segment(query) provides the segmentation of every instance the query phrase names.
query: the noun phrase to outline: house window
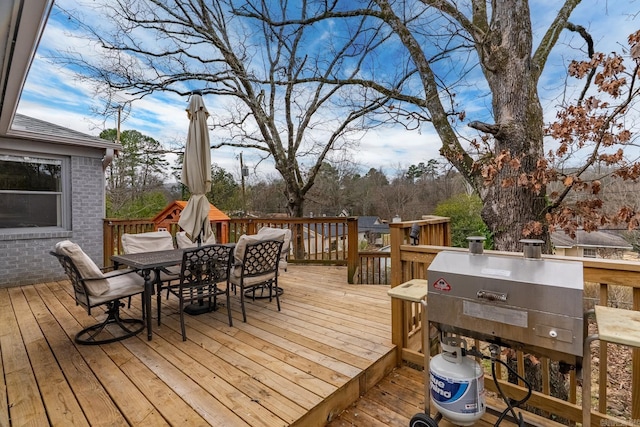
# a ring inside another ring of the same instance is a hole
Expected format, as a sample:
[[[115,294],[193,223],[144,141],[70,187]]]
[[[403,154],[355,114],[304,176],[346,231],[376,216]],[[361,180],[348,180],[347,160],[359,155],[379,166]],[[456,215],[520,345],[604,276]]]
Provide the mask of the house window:
[[[583,248],[583,257],[592,258],[597,258],[597,250],[594,248]]]
[[[63,223],[63,197],[62,160],[24,156],[0,155],[0,229],[19,228],[61,227]]]

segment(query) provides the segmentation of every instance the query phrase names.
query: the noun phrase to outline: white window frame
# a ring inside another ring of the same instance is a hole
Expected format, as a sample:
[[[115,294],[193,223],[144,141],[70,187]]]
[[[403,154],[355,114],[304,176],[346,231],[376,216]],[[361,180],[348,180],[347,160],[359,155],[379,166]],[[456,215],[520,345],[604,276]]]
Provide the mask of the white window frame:
[[[597,258],[597,248],[585,248],[587,247],[583,248],[583,257],[588,258]]]

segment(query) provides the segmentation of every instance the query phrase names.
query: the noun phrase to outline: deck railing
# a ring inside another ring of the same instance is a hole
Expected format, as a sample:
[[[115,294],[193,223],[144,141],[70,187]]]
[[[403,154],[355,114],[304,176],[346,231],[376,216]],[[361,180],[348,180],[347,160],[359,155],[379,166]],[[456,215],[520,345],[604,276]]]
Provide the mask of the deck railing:
[[[262,227],[289,228],[292,232],[292,243],[289,261],[293,263],[347,265],[348,283],[371,284],[391,284],[391,252],[358,251],[357,217],[319,217],[317,218],[231,218],[228,227],[222,227],[218,224],[212,224],[220,242],[236,242],[242,234],[254,234]],[[422,220],[391,224],[391,234],[395,233],[398,240],[407,243],[415,241],[425,244],[446,246],[450,244],[449,219],[435,216],[425,216]],[[138,233],[154,231],[156,224],[149,219],[133,220],[105,219],[103,224],[104,232],[104,265],[111,265],[111,256],[122,253],[121,236],[126,233]],[[175,223],[170,225],[169,230],[174,236],[180,227]],[[416,232],[417,240],[411,238],[412,230]]]
[[[378,284],[389,285],[391,282],[391,261],[390,252],[374,251],[358,251],[358,265],[356,275],[355,282],[361,284]]]
[[[288,261],[292,263],[343,265],[347,266],[349,283],[354,283],[358,260],[358,241],[357,218],[353,217],[321,217],[319,218],[234,218],[229,221],[228,236],[219,236],[223,228],[214,226],[217,231],[218,240],[225,242],[236,242],[242,234],[254,234],[264,226],[279,228],[289,228],[292,232],[291,250]],[[112,255],[122,253],[121,237],[125,233],[141,233],[155,230],[155,224],[150,220],[127,220],[105,219],[104,224],[104,265],[110,265],[110,259]],[[174,235],[180,229],[177,224],[171,224],[169,231]]]
[[[610,345],[599,345],[597,340],[592,354],[583,356],[599,360],[600,370],[592,376],[595,387],[591,397],[592,425],[637,426],[640,419],[640,350],[630,350],[630,356],[622,369],[619,360],[608,359],[615,349]],[[585,310],[595,304],[610,305],[633,310],[640,310],[640,263],[629,261],[547,256],[552,258],[582,261],[584,267],[585,295]],[[574,369],[565,378],[569,396],[563,399],[552,397],[552,368],[555,364],[547,358],[538,359],[542,368],[542,386],[540,391],[535,392],[527,403],[545,413],[560,416],[565,424],[581,423],[582,410],[579,379]],[[392,304],[392,339],[398,347],[398,360],[420,365],[424,363],[421,317],[421,305],[393,299]],[[461,250],[455,248],[436,246],[418,246],[406,245],[403,233],[394,233],[392,228],[391,244],[392,250],[392,288],[414,278],[426,279],[427,268],[438,252],[445,250]],[[631,398],[618,405],[627,409],[625,413],[612,415],[607,409],[611,399],[609,395],[614,387],[630,390]],[[525,396],[526,390],[523,386],[500,380],[500,386],[508,395],[517,399]],[[608,368],[615,366],[617,370],[628,370],[628,374],[622,384],[611,385],[611,379],[608,375]],[[524,375],[525,355],[518,351],[516,358],[519,373]],[[485,375],[485,387],[494,393],[497,389],[490,375]],[[437,330],[429,347],[433,356],[437,350]],[[523,254],[488,251],[484,252],[518,256]]]

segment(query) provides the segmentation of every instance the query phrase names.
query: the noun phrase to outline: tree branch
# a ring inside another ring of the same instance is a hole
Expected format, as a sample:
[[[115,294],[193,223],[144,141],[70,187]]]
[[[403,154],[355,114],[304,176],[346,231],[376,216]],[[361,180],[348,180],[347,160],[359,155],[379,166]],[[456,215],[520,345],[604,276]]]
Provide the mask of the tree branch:
[[[546,62],[551,51],[556,44],[562,30],[566,28],[566,24],[570,16],[573,11],[582,0],[566,0],[562,7],[557,14],[553,22],[547,30],[534,54],[532,58],[531,65],[532,76],[535,82],[537,82],[546,64]]]
[[[472,128],[480,131],[486,133],[494,135],[498,134],[500,130],[500,126],[496,124],[489,124],[477,121],[473,121],[468,124],[468,126]]]
[[[588,52],[588,56],[591,60],[593,58],[595,53],[593,40],[591,36],[584,27],[568,22],[566,24],[566,28],[571,31],[576,32],[581,35],[587,44]],[[597,69],[596,67],[593,67],[589,73],[585,82],[585,84],[578,99],[577,104],[580,105],[584,99],[594,77]]]

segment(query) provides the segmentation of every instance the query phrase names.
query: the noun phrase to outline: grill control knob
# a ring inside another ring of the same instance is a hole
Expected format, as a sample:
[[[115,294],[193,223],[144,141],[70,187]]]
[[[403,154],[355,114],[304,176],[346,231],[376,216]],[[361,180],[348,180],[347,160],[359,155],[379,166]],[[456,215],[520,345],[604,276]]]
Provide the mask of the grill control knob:
[[[557,331],[553,330],[549,331],[549,336],[552,338],[557,338],[558,334]]]

